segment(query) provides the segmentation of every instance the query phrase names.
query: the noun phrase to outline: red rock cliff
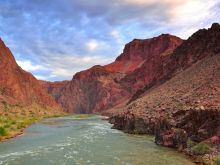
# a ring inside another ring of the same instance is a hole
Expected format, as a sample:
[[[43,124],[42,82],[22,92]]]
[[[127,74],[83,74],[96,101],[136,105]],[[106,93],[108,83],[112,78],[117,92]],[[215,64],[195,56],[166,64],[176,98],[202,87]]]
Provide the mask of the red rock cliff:
[[[183,148],[187,147],[186,143],[188,138],[194,141],[200,142],[213,137],[220,137],[220,69],[220,25],[215,23],[208,29],[202,29],[195,33],[187,40],[182,43],[167,59],[163,64],[162,71],[152,83],[153,89],[148,84],[146,88],[142,89],[142,92],[135,96],[136,98],[127,105],[121,108],[109,110],[107,114],[111,116],[110,120],[114,125],[115,128],[131,133],[156,134],[155,143],[162,145],[177,148]],[[216,152],[220,153],[220,149]],[[161,82],[155,84],[155,82]]]
[[[164,59],[172,53],[174,49],[182,43],[182,40],[179,38],[168,34],[164,34],[157,37],[149,39],[144,40],[140,40],[136,39],[131,42],[125,46],[123,53],[117,58],[115,62],[105,66],[95,66],[87,70],[75,74],[71,82],[69,82],[61,89],[59,94],[54,96],[59,104],[63,107],[65,111],[79,113],[90,113],[103,111],[127,100],[132,94],[145,85],[147,81],[161,72],[160,68],[162,68]],[[128,78],[126,77],[129,75],[133,73],[135,73],[135,75]],[[137,78],[136,75],[141,74]],[[137,81],[142,82],[137,84]],[[146,74],[142,74],[143,71]],[[143,66],[147,65],[146,68]]]
[[[59,107],[52,97],[49,94],[43,90],[37,79],[31,74],[23,70],[22,69],[22,68],[18,66],[11,52],[1,39],[0,40],[0,101],[3,101],[13,105],[28,105],[34,103],[39,104],[45,107],[47,106],[52,107],[58,108]]]

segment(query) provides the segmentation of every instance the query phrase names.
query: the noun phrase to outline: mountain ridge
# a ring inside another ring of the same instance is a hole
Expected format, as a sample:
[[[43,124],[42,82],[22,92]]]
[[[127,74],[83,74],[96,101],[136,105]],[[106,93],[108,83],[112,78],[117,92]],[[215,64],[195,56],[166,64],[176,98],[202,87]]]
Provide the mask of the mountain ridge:
[[[104,66],[96,65],[89,69],[79,72],[74,75],[72,80],[65,85],[65,87],[60,90],[60,95],[53,96],[58,100],[58,103],[63,107],[65,111],[79,113],[93,113],[100,112],[107,109],[112,107],[126,100],[138,89],[142,87],[144,83],[143,83],[138,86],[134,90],[130,90],[130,88],[126,88],[124,84],[121,80],[127,75],[131,74],[135,70],[141,67],[145,62],[152,58],[155,58],[155,65],[151,67],[159,67],[162,65],[160,61],[163,59],[179,45],[182,43],[182,39],[168,34],[164,34],[150,39],[142,40],[138,40],[136,39],[129,43],[125,45],[123,53],[112,63]],[[132,89],[132,85],[127,85],[130,86]],[[52,91],[49,93],[53,93]]]

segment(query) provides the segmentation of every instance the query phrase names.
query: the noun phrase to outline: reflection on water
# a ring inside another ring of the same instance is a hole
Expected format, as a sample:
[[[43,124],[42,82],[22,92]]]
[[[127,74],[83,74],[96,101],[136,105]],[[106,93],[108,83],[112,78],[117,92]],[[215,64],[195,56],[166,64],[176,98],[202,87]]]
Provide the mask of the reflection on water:
[[[23,136],[14,139],[0,144],[0,165],[46,165],[88,165],[130,165],[140,165],[144,164],[149,165],[189,165],[193,164],[187,159],[173,150],[161,147],[154,144],[152,137],[144,136],[138,136],[125,134],[117,130],[111,129],[111,125],[105,121],[101,120],[99,116],[77,117],[64,117],[45,120],[28,128]]]

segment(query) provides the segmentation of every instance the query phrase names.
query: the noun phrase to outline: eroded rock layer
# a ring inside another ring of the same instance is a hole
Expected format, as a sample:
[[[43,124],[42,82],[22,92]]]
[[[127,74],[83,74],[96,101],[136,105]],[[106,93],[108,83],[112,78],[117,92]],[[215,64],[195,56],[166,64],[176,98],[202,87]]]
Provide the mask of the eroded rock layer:
[[[55,101],[46,91],[42,89],[42,87],[39,83],[38,81],[32,74],[25,71],[20,67],[17,64],[9,48],[7,47],[6,46],[2,40],[0,40],[0,101],[6,104],[24,106],[22,105],[38,104],[44,107],[59,108],[58,104]]]
[[[58,91],[60,92],[54,92],[50,90],[49,92],[54,96],[59,104],[63,107],[65,111],[69,112],[78,113],[91,113],[100,112],[113,107],[126,101],[138,90],[142,88],[147,84],[150,84],[159,75],[161,75],[163,63],[169,56],[177,46],[179,46],[183,41],[179,38],[168,34],[164,34],[157,37],[149,39],[144,40],[140,40],[136,39],[126,45],[122,54],[112,63],[108,65],[102,66],[95,66],[87,70],[78,73],[74,75],[73,79],[69,82],[62,88],[58,89]],[[57,91],[57,88],[52,88],[56,91]]]
[[[199,142],[204,141],[213,137],[220,137],[220,25],[215,23],[211,28],[200,30],[194,34],[187,40],[182,43],[170,56],[163,66],[163,72],[159,76],[162,84],[153,84],[152,87],[142,89],[140,93],[136,94],[132,101],[126,106],[116,109],[117,108],[110,110],[104,114],[111,116],[109,121],[114,124],[114,127],[131,133],[139,132],[140,133],[154,134],[156,136],[155,143],[170,147],[181,148],[186,147],[186,143],[189,138],[194,141]]]

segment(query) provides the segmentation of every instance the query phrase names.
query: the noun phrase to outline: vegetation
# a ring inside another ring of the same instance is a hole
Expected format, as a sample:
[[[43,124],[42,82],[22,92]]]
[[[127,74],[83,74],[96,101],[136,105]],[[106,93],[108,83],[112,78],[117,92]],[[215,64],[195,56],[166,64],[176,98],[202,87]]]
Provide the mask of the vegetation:
[[[0,141],[6,139],[10,138],[22,133],[22,131],[30,125],[44,118],[63,116],[67,114],[61,112],[61,111],[55,109],[51,109],[44,107],[42,107],[36,104],[33,104],[29,106],[15,105],[11,105],[3,101],[1,102],[0,103]]]
[[[202,143],[200,143],[198,144],[193,147],[192,146],[192,150],[193,154],[198,155],[203,155],[209,152],[210,152],[210,146],[208,144]]]
[[[139,129],[134,129],[133,132],[133,134],[140,135],[144,134],[143,131],[142,131]]]
[[[75,118],[80,119],[86,119],[93,116],[92,114],[76,114],[72,116]]]
[[[4,136],[7,135],[6,129],[4,127],[0,127],[0,136]]]
[[[220,165],[220,157],[219,155],[216,159],[216,165]]]
[[[197,143],[193,141],[189,138],[187,141],[187,147],[190,148],[194,147]]]
[[[9,109],[9,105],[6,103],[8,102],[2,101],[2,103],[4,107],[4,111],[7,111]]]
[[[20,133],[22,130],[23,129],[39,120],[41,118],[32,117],[28,118],[19,116],[20,117],[5,116],[1,116],[0,119],[0,140],[7,139],[7,138],[15,136],[15,135]]]

